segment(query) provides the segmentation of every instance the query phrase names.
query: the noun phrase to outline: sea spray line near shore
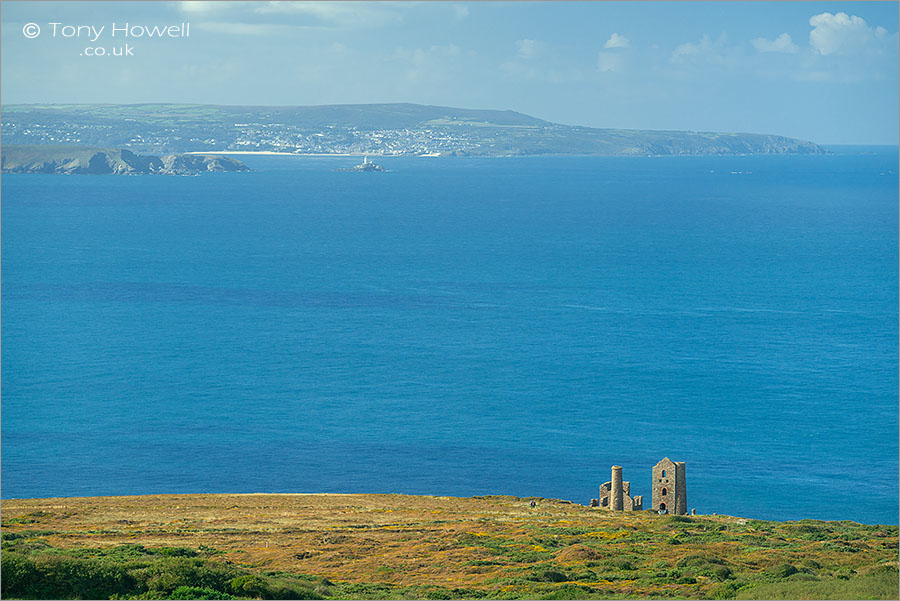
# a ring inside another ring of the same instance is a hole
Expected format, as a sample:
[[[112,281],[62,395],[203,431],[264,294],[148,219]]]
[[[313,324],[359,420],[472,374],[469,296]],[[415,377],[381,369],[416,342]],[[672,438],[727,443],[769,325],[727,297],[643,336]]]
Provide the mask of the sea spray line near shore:
[[[262,151],[242,151],[222,150],[220,151],[193,151],[182,153],[190,155],[195,154],[199,155],[210,154],[259,155],[263,156],[267,155],[309,157],[355,157],[376,156],[385,158],[398,157],[411,158],[409,157],[430,158],[438,158],[444,156],[439,153],[425,153],[413,155],[400,155],[385,153],[316,153],[294,152]]]
[[[371,153],[303,153],[289,152],[267,151],[246,151],[222,150],[220,151],[193,151],[182,153],[191,155],[216,154],[253,155],[269,155],[286,156],[325,157],[329,156],[340,157],[361,157]],[[391,156],[389,155],[378,155],[381,156]]]

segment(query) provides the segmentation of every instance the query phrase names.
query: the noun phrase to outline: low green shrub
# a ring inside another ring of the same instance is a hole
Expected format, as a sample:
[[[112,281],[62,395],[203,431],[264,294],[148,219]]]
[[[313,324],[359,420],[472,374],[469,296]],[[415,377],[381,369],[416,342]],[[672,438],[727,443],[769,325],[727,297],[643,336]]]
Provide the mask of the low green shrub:
[[[687,516],[679,515],[669,515],[667,522],[670,523],[691,523],[695,520]]]
[[[266,578],[253,574],[244,574],[229,581],[230,590],[237,596],[270,600],[285,599],[321,599],[321,594],[315,590],[284,579],[274,578]],[[324,582],[329,582],[324,579],[320,586],[325,587]]]
[[[710,574],[709,575],[716,580],[720,581],[724,581],[732,578],[733,574],[732,569],[724,565],[715,565],[709,570]]]
[[[549,582],[554,583],[565,582],[571,579],[565,573],[554,570],[544,570],[537,574],[534,579],[539,582]]]
[[[296,577],[266,577],[249,573],[238,568],[192,556],[195,552],[178,548],[147,549],[139,545],[125,545],[108,549],[40,550],[29,555],[7,549],[2,553],[2,575],[0,595],[4,598],[47,599],[101,599],[105,598],[182,599],[231,599],[237,597],[267,599],[321,599],[332,583],[320,578],[300,583]],[[313,590],[313,585],[322,591]]]
[[[566,584],[556,589],[548,594],[544,594],[539,597],[543,599],[562,600],[576,600],[596,598],[597,594],[592,588],[570,584]]]
[[[717,585],[708,591],[709,597],[713,599],[735,599],[740,590],[747,586],[747,582],[741,582],[733,581]]]
[[[623,571],[632,571],[636,569],[633,563],[627,559],[614,559],[604,563],[609,566]]]
[[[206,588],[223,591],[228,589],[228,582],[239,574],[237,570],[228,566],[212,563],[199,559],[176,557],[152,559],[141,574],[148,589],[166,592],[174,591],[178,587],[184,586]]]
[[[761,584],[738,592],[736,598],[741,599],[799,600],[808,599],[898,599],[899,589],[897,568],[891,569],[849,579],[850,580],[835,579],[815,581],[785,581],[774,583]]]
[[[688,567],[705,567],[711,565],[725,565],[726,562],[722,559],[713,555],[707,554],[691,554],[693,555],[688,555],[679,560],[676,565],[681,568]]]
[[[196,587],[182,586],[175,589],[168,598],[174,600],[231,600],[236,598],[226,593],[203,587]]]
[[[197,552],[191,549],[178,547],[163,547],[156,550],[156,553],[160,555],[174,557],[195,557],[199,554]]]
[[[250,574],[246,574],[235,578],[229,581],[229,587],[236,595],[262,599],[270,599],[268,583],[259,576]]]
[[[765,570],[766,573],[780,579],[784,579],[794,574],[798,573],[799,570],[791,564],[787,563],[782,563]]]
[[[785,580],[792,581],[816,581],[820,579],[814,575],[809,573],[803,572],[798,572],[791,575]]]
[[[125,595],[137,589],[137,582],[124,566],[106,562],[101,563],[94,561],[64,556],[45,554],[32,558],[13,552],[6,551],[2,556],[2,594],[3,598],[58,599],[94,599],[107,598],[111,595]]]

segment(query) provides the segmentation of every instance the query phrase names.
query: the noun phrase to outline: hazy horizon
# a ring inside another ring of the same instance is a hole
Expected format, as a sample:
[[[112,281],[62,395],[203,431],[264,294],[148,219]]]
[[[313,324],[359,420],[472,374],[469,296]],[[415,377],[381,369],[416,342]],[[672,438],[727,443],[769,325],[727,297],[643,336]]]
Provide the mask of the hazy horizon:
[[[519,112],[556,123],[597,128],[774,134],[830,145],[897,145],[899,140],[898,3],[872,2],[787,2],[771,3],[689,2],[227,2],[11,2],[2,5],[2,104],[209,104],[227,106],[304,106],[403,103]],[[127,22],[130,27],[175,27],[166,37],[110,35]],[[125,56],[84,56],[85,49],[102,46]]]

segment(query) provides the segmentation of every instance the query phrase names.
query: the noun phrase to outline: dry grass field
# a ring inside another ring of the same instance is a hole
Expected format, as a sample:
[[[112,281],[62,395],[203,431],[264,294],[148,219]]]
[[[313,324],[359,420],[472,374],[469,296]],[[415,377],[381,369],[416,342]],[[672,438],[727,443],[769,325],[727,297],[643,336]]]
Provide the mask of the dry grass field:
[[[54,556],[86,561],[119,561],[136,579],[132,597],[170,598],[175,586],[195,583],[173,579],[143,580],[153,549],[168,549],[166,559],[227,568],[231,576],[248,575],[304,587],[310,596],[329,598],[614,598],[743,598],[765,593],[764,598],[897,598],[897,527],[821,521],[771,522],[724,516],[659,516],[649,512],[615,513],[558,500],[536,499],[501,497],[456,498],[394,495],[236,495],[232,494],[2,500],[3,558],[28,558],[38,570]],[[279,597],[264,586],[238,588],[233,583],[230,590],[207,586],[225,595]],[[4,597],[28,596],[26,590],[13,588],[16,571],[4,562]],[[113,554],[128,549],[128,557]]]

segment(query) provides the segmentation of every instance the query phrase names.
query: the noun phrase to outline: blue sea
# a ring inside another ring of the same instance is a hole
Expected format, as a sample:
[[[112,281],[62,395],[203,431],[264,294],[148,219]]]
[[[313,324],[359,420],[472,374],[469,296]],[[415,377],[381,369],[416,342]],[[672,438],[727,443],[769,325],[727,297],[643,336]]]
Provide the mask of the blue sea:
[[[358,159],[267,156],[245,158],[254,171],[194,177],[3,175],[2,188],[2,498],[212,492],[381,492],[464,496],[490,494],[533,495],[589,503],[616,463],[649,505],[651,467],[663,457],[686,462],[688,506],[698,511],[770,519],[838,519],[897,524],[898,513],[898,149],[852,147],[824,156],[663,157],[379,158],[390,173],[336,173]]]

